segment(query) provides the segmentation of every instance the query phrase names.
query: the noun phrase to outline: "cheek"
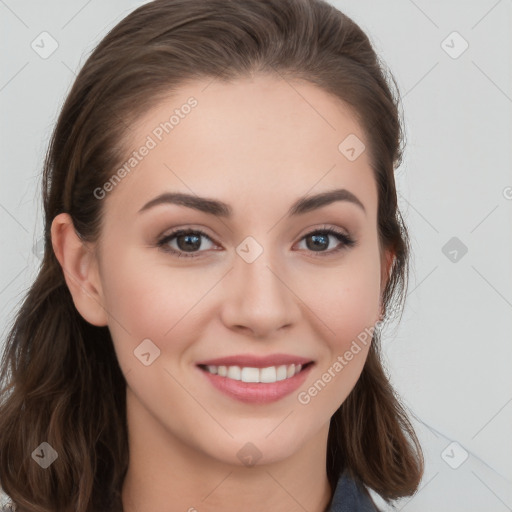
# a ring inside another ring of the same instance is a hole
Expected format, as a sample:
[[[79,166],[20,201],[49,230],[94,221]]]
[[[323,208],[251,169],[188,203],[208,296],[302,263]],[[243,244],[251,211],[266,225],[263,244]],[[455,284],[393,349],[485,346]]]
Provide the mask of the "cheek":
[[[360,252],[350,265],[340,266],[336,271],[330,270],[329,279],[321,280],[309,295],[308,305],[315,314],[316,324],[323,337],[325,350],[318,369],[298,396],[299,403],[305,406],[307,411],[313,415],[330,416],[338,409],[353,389],[361,374],[371,345],[374,328],[379,312],[380,288],[378,260],[370,255],[366,257]]]
[[[147,260],[143,261],[127,251],[121,259],[111,262],[110,269],[104,280],[104,292],[106,307],[113,319],[109,324],[114,340],[123,340],[123,350],[129,350],[125,347],[127,343],[132,351],[144,338],[149,338],[162,350],[180,350],[180,340],[186,340],[187,336],[181,336],[183,329],[188,325],[188,338],[196,306],[211,288],[214,281],[201,273],[202,279],[192,270],[182,271]],[[172,344],[168,343],[172,338]]]
[[[326,338],[330,340],[331,347],[341,351],[366,328],[372,327],[378,319],[380,300],[380,269],[377,251],[369,250],[360,250],[352,253],[337,265],[315,271],[302,280],[300,286],[302,296],[308,299],[304,301],[315,314],[325,330]]]

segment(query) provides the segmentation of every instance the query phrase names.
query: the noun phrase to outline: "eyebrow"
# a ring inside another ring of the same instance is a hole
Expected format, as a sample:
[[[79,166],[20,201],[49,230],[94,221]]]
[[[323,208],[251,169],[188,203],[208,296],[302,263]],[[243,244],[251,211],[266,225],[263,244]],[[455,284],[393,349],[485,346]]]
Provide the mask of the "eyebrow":
[[[160,195],[149,201],[137,213],[141,213],[161,204],[174,204],[198,210],[205,213],[224,218],[231,218],[233,213],[231,206],[221,201],[184,193],[174,193],[168,192]],[[304,214],[338,201],[345,201],[357,205],[366,215],[366,210],[362,202],[352,193],[346,189],[336,189],[311,196],[305,196],[298,199],[290,208],[287,213],[288,216],[294,216]]]

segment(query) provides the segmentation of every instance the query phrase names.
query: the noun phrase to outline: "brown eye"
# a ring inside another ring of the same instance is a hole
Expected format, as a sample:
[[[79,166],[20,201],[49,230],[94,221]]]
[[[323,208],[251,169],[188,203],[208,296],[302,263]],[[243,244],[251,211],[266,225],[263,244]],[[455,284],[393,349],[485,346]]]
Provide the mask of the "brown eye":
[[[313,252],[330,254],[335,253],[343,249],[351,247],[355,245],[355,241],[347,235],[332,228],[327,228],[310,232],[301,239],[306,241],[306,248]],[[322,250],[328,248],[332,239],[338,240],[339,244],[338,246],[331,250]]]
[[[173,232],[160,239],[157,244],[163,251],[178,255],[178,257],[196,257],[198,253],[204,252],[198,250],[203,244],[202,238],[205,238],[212,242],[211,238],[205,233],[199,230],[191,230],[181,229]],[[170,247],[169,243],[175,241],[177,246],[176,248]]]

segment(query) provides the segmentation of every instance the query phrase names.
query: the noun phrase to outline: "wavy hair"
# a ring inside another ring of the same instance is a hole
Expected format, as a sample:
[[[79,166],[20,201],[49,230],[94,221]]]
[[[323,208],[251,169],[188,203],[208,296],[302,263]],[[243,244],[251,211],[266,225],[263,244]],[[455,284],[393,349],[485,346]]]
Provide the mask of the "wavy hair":
[[[92,326],[79,315],[66,284],[63,271],[53,251],[50,230],[55,215],[68,212],[82,241],[95,242],[100,235],[103,203],[92,192],[104,184],[124,159],[129,125],[187,81],[208,77],[228,81],[258,73],[270,73],[285,79],[306,80],[351,106],[367,137],[371,164],[378,191],[378,232],[380,249],[391,249],[395,256],[383,294],[385,311],[401,309],[407,286],[410,247],[407,230],[397,205],[394,171],[402,159],[403,136],[398,88],[393,77],[377,56],[368,37],[354,21],[323,0],[155,0],[132,11],[103,38],[83,65],[61,109],[44,162],[42,189],[44,208],[44,256],[37,276],[26,294],[7,334],[0,369],[0,484],[21,512],[76,512],[121,511],[121,489],[128,465],[128,446],[125,397],[126,383],[115,354],[109,328]],[[331,418],[327,450],[327,474],[332,490],[344,471],[389,502],[416,492],[425,467],[421,447],[405,410],[388,379],[379,354],[380,334],[376,329],[362,374],[350,394]],[[43,442],[49,442],[59,456],[44,472],[30,455]]]

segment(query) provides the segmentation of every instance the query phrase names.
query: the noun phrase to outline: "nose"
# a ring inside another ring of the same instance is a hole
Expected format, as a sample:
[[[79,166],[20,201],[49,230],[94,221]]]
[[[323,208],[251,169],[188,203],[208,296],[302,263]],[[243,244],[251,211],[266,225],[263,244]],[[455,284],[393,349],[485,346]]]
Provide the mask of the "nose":
[[[237,257],[234,264],[234,268],[229,273],[224,284],[226,292],[221,314],[223,323],[230,329],[242,332],[246,332],[255,338],[268,338],[281,329],[288,328],[297,323],[300,317],[300,300],[293,290],[293,285],[290,281],[290,274],[274,264],[264,251],[254,262],[248,263],[241,258]]]

